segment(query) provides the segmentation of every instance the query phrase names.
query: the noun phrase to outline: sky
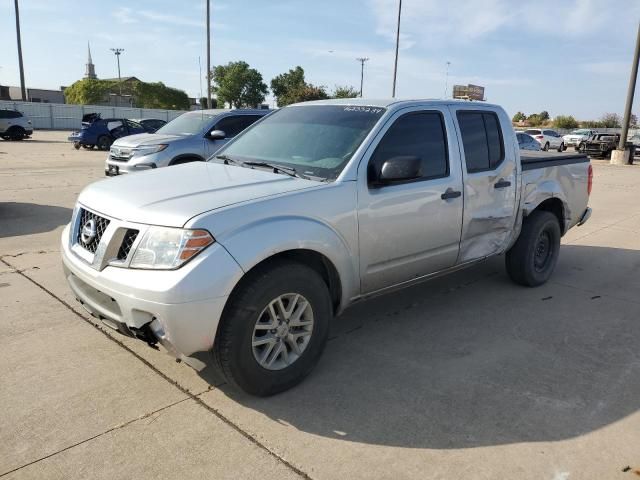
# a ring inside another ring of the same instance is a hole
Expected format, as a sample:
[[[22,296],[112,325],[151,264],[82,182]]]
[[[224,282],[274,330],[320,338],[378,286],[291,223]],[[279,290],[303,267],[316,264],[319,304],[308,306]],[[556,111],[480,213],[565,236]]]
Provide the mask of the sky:
[[[640,0],[403,0],[397,87],[398,98],[442,98],[451,94],[451,85],[472,83],[485,86],[487,101],[503,105],[511,116],[519,111],[529,114],[546,110],[552,115],[573,115],[579,119],[597,119],[605,112],[623,113],[640,11]],[[199,61],[206,72],[205,0],[143,0],[130,1],[19,0],[25,74],[27,87],[55,89],[83,78],[89,41],[98,78],[117,77],[116,59],[109,48],[124,48],[120,65],[124,76],[135,76],[145,81],[158,81],[186,91],[192,98],[201,96]],[[385,99],[391,96],[398,0],[212,0],[212,66],[242,59],[261,72],[267,85],[273,77],[299,65],[304,68],[308,82],[332,89],[337,85],[360,86],[360,65],[356,57],[371,58],[365,65],[364,97]],[[0,1],[0,85],[19,85],[13,0]],[[636,94],[635,112],[640,113],[640,94]],[[445,72],[450,61],[448,80]]]

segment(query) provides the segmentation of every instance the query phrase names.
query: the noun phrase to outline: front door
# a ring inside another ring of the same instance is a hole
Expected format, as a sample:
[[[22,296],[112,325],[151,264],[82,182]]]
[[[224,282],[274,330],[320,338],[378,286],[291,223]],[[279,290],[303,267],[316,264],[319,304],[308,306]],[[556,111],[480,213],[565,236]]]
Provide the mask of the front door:
[[[461,106],[450,107],[458,123],[465,170],[464,216],[458,263],[463,263],[504,251],[510,241],[515,224],[517,184],[517,172],[516,143],[506,114],[501,117],[494,111],[487,109],[466,109]],[[501,125],[507,126],[509,135],[506,139]]]
[[[448,111],[437,108],[429,109],[412,108],[400,111],[391,118],[379,134],[360,164],[358,175],[358,212],[361,290],[365,294],[418,278],[454,265],[458,255],[463,207],[461,165],[454,128]],[[420,178],[379,187],[375,181],[383,163],[391,157],[420,157],[422,164]]]

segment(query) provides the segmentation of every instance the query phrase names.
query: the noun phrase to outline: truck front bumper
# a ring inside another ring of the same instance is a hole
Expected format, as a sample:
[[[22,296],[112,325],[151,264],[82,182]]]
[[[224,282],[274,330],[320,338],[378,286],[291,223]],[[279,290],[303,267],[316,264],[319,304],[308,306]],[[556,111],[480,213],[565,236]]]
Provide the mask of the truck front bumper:
[[[109,266],[100,271],[96,270],[75,254],[69,246],[69,225],[62,232],[62,260],[65,277],[77,299],[88,312],[108,326],[126,335],[137,337],[150,344],[161,343],[171,355],[181,359],[197,352],[210,350],[213,346],[218,324],[229,294],[235,283],[242,275],[242,270],[224,248],[217,244],[211,246],[191,262],[177,270],[161,271],[139,270]]]

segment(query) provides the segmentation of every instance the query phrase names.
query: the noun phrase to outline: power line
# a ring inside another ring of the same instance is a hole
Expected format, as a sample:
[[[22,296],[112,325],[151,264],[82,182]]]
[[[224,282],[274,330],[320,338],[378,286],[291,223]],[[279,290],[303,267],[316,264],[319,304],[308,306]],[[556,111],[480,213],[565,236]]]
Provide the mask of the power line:
[[[361,57],[355,59],[361,63],[361,73],[360,92],[360,96],[362,99],[363,93],[363,85],[364,67],[364,63],[368,61],[370,59],[367,57]]]

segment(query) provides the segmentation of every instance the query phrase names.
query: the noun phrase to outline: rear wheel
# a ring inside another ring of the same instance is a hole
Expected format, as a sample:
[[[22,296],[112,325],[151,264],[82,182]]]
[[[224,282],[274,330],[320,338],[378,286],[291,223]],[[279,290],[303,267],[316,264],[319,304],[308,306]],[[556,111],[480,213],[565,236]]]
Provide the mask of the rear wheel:
[[[331,298],[325,282],[316,271],[302,264],[277,261],[249,274],[229,300],[221,321],[212,353],[219,368],[228,381],[251,395],[268,396],[287,390],[302,381],[316,365],[326,344],[332,312]]]
[[[97,142],[97,146],[99,150],[107,150],[109,149],[112,142],[110,138],[104,135],[99,137]]]
[[[19,141],[23,140],[26,136],[26,132],[23,128],[18,126],[13,126],[15,127],[10,128],[8,132],[10,139],[15,141]]]
[[[560,246],[561,230],[557,217],[552,213],[545,211],[536,211],[524,219],[522,228],[519,238],[506,255],[506,266],[508,274],[513,281],[519,284],[532,287],[538,286],[546,282],[552,274],[558,259]]]
[[[549,142],[546,142],[543,148],[544,151],[548,151],[550,147],[550,146]]]

